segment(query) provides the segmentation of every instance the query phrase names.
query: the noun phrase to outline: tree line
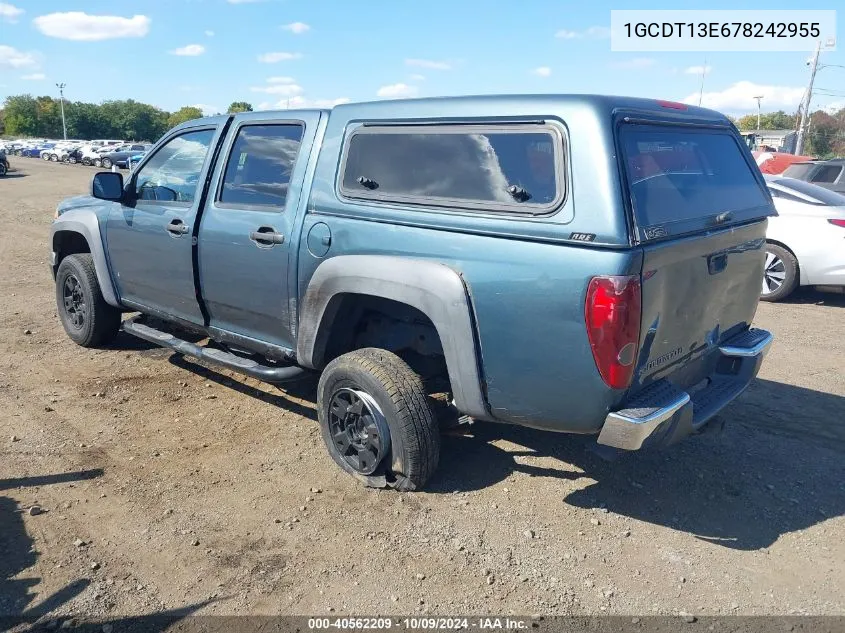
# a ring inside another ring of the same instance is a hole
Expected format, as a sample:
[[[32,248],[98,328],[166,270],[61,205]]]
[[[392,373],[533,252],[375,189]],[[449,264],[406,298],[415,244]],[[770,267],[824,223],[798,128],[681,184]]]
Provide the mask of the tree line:
[[[111,138],[153,142],[169,129],[177,124],[202,116],[201,110],[193,106],[185,106],[174,112],[167,112],[154,106],[129,99],[106,101],[100,104],[64,101],[64,107],[68,138],[82,139]],[[0,111],[0,131],[8,136],[50,138],[62,138],[61,102],[49,96],[34,97],[26,94],[7,97]],[[845,107],[832,114],[820,110],[812,113],[805,143],[805,153],[820,157],[845,156]],[[760,129],[798,129],[799,116],[781,111],[760,114]],[[748,114],[734,121],[741,130],[757,130],[757,114]],[[254,110],[250,103],[237,100],[228,106],[228,113]]]
[[[804,154],[825,158],[845,156],[845,107],[832,114],[819,110],[810,115],[804,150]],[[800,123],[800,114],[788,114],[783,111],[760,114],[760,130],[797,130]],[[739,129],[745,131],[757,130],[757,114],[748,114],[734,121]]]
[[[202,110],[193,106],[185,106],[174,112],[168,112],[151,105],[130,99],[106,101],[100,104],[64,101],[64,112],[68,138],[87,140],[98,138],[110,138],[154,142],[170,128],[182,122],[204,116]],[[46,138],[63,138],[61,102],[49,96],[24,95],[7,96],[0,110],[0,131],[7,136]],[[253,111],[252,104],[240,101],[231,103],[227,112]]]

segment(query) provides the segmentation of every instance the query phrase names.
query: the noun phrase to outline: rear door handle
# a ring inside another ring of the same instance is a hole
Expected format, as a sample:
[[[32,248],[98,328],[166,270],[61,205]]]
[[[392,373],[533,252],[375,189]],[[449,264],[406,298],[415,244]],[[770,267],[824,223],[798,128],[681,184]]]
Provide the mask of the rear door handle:
[[[179,218],[173,220],[166,226],[166,230],[175,237],[179,237],[180,236],[188,233],[190,229],[188,225],[184,224]]]
[[[273,227],[264,226],[255,231],[250,232],[249,238],[259,246],[266,247],[271,247],[276,244],[280,244],[284,243],[285,236],[281,233],[276,232]]]

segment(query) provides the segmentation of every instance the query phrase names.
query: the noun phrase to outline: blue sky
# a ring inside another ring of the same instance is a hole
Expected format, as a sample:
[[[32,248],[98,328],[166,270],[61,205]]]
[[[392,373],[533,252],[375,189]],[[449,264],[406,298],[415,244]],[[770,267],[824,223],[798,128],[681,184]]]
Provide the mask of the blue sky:
[[[611,8],[631,8],[635,3],[573,2],[538,0],[498,3],[481,0],[428,0],[424,2],[373,0],[153,0],[130,2],[95,0],[0,0],[0,98],[24,92],[57,95],[56,82],[65,82],[67,99],[99,102],[108,99],[134,98],[171,111],[185,105],[198,105],[206,111],[224,110],[231,101],[244,100],[262,108],[307,106],[394,97],[490,93],[591,92],[697,101],[705,55],[698,53],[612,53],[607,35]],[[763,110],[795,110],[808,79],[807,52],[707,53],[704,104],[735,115],[756,112],[755,95],[763,95]],[[845,66],[845,45],[824,54],[817,79],[813,107],[845,107]],[[733,9],[795,9],[797,4],[780,0],[750,3],[737,0],[720,6]],[[643,9],[679,8],[677,1],[640,4]],[[818,0],[812,9],[836,9],[839,2]],[[708,3],[688,4],[684,8],[715,8]]]

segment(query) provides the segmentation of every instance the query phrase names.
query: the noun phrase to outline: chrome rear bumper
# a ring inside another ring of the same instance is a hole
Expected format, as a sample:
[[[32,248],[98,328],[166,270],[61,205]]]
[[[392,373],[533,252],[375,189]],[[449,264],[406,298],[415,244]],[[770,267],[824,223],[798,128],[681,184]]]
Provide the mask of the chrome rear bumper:
[[[705,387],[692,393],[679,389],[664,379],[650,385],[625,404],[625,408],[609,413],[598,437],[598,443],[626,450],[637,450],[647,443],[672,443],[700,429],[724,407],[743,392],[758,373],[761,363],[773,340],[771,332],[759,329],[749,329],[731,339],[719,347],[720,359],[736,359],[723,371],[718,371],[710,376]]]

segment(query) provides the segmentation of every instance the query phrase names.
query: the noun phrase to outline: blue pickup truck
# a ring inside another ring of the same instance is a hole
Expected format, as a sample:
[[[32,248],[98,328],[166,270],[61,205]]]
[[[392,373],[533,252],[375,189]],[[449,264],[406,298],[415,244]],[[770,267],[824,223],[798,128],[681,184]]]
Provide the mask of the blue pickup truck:
[[[491,421],[594,436],[599,444],[629,450],[666,445],[704,429],[755,377],[773,336],[752,326],[762,278],[767,217],[775,214],[765,183],[736,128],[721,113],[671,102],[590,95],[548,95],[443,98],[341,105],[333,109],[245,113],[193,120],[168,131],[127,178],[111,171],[94,175],[91,194],[60,203],[50,236],[59,317],[70,339],[83,346],[107,345],[121,329],[142,339],[271,383],[282,383],[318,371],[317,412],[325,444],[336,464],[368,485],[420,490],[438,466],[440,422]]]

